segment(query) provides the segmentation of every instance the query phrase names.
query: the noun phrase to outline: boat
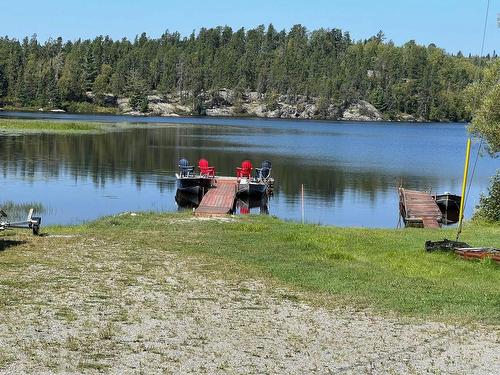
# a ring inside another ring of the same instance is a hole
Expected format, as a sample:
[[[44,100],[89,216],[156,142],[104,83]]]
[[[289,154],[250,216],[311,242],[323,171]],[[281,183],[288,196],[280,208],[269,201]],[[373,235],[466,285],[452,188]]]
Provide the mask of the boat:
[[[238,195],[254,195],[258,196],[266,193],[268,189],[268,182],[264,181],[256,181],[252,179],[243,178],[238,181]]]
[[[447,192],[439,195],[434,195],[433,197],[435,200],[443,215],[443,224],[447,225],[455,223],[459,221],[459,217],[461,196],[460,196]]]
[[[451,209],[455,210],[459,210],[460,206],[461,196],[455,195],[448,192],[439,195],[435,195],[434,198],[439,207],[445,209],[449,210]]]
[[[199,193],[195,193],[188,191],[177,190],[176,192],[175,199],[179,209],[181,210],[197,208],[198,207],[200,202],[201,202],[202,197],[201,190]]]
[[[263,161],[260,168],[256,168],[252,177],[252,173],[253,167],[250,161],[246,160],[237,169],[238,186],[237,191],[237,195],[251,195],[260,196],[267,193],[272,186],[274,180],[270,177],[271,171],[271,162],[267,160]]]
[[[175,174],[177,181],[177,190],[194,194],[204,193],[207,190],[211,188],[215,179],[215,168],[209,166],[207,159],[201,159],[199,162],[199,172],[197,175],[194,170],[194,166],[189,165],[189,161],[183,158],[179,162],[179,172]]]
[[[240,214],[250,214],[251,209],[259,208],[259,213],[265,215],[269,214],[269,198],[267,194],[264,194],[260,196],[251,195],[239,196],[236,201],[236,211]]]

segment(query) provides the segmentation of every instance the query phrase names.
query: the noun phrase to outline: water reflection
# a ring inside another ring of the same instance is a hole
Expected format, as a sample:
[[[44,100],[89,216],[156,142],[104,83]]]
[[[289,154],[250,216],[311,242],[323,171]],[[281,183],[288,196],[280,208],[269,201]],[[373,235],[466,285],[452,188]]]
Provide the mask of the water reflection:
[[[267,159],[273,160],[273,174],[279,186],[280,193],[293,197],[299,194],[300,184],[306,184],[310,190],[325,200],[342,200],[345,190],[364,192],[370,200],[374,200],[378,190],[388,187],[394,188],[399,180],[416,181],[420,187],[437,185],[437,176],[389,175],[376,170],[340,167],[327,161],[322,165],[308,164],[312,161],[292,155],[278,155],[248,150],[233,143],[228,151],[228,144],[214,137],[218,129],[211,127],[184,126],[159,129],[134,129],[126,131],[95,135],[26,135],[10,137],[6,136],[1,137],[0,162],[4,178],[15,177],[29,180],[37,177],[50,178],[70,177],[75,181],[88,178],[98,186],[104,187],[106,183],[126,180],[133,176],[137,186],[141,186],[145,180],[154,181],[161,190],[173,185],[177,162],[182,156],[194,161],[202,157],[209,159],[211,164],[216,165],[218,173],[225,175],[234,175],[235,168],[244,159],[249,158],[257,162]]]
[[[236,209],[235,212],[238,214],[244,215],[252,213],[257,213],[263,215],[269,215],[269,203],[270,197],[266,194],[265,194],[261,196],[252,196],[250,195],[239,197],[238,198],[235,205]]]
[[[269,203],[270,197],[266,194],[265,194],[261,196],[246,195],[237,197],[233,212],[236,214],[244,215],[252,213],[253,214],[258,214],[269,215]],[[180,211],[188,210],[192,210],[198,207],[201,201],[203,196],[202,192],[196,193],[188,192],[177,190],[175,196],[175,200]]]
[[[396,188],[401,184],[412,189],[459,192],[466,135],[463,124],[416,125],[412,124],[355,124],[299,121],[274,121],[230,119],[189,119],[203,124],[174,123],[164,124],[148,124],[104,134],[73,135],[31,134],[12,136],[0,135],[0,163],[6,200],[24,201],[34,195],[51,211],[47,223],[75,223],[122,211],[141,210],[176,210],[178,206],[191,208],[195,206],[193,197],[177,197],[174,177],[178,160],[183,157],[193,161],[206,157],[221,175],[234,175],[236,166],[244,159],[250,159],[257,165],[263,160],[272,160],[275,185],[272,205],[255,202],[237,202],[239,212],[267,212],[287,219],[300,220],[300,186],[304,183],[306,220],[326,224],[395,227],[398,219],[398,202]],[[497,160],[482,158],[478,164],[466,214],[470,215],[481,191],[487,190],[489,176],[494,175]],[[85,116],[77,119],[100,119],[93,116]],[[148,122],[166,120],[147,118]]]
[[[175,199],[180,211],[188,209],[194,209],[198,207],[202,199],[202,193],[203,192],[199,191],[195,193],[187,191],[183,191],[177,190],[176,192]]]

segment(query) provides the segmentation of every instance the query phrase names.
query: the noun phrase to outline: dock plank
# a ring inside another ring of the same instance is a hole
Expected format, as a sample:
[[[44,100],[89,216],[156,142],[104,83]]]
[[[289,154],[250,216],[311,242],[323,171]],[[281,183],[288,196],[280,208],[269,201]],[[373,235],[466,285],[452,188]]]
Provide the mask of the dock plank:
[[[442,218],[442,214],[435,200],[428,193],[400,188],[399,191],[402,214],[406,223],[418,224],[419,223],[425,228],[439,228]]]
[[[195,211],[195,215],[200,216],[221,216],[230,214],[233,208],[236,197],[237,179],[218,179],[216,186],[210,189],[203,197],[198,207]]]

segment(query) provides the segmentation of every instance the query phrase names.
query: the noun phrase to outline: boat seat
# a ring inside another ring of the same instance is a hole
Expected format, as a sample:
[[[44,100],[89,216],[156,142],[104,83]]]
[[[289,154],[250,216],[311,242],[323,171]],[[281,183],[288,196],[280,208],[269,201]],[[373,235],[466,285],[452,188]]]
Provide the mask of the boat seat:
[[[267,160],[266,160],[261,163],[261,168],[256,168],[256,172],[255,177],[257,179],[267,179],[270,177],[271,171],[271,162]]]
[[[252,163],[248,160],[244,160],[241,164],[241,166],[236,168],[236,176],[241,178],[245,177],[250,178],[252,173],[253,167]]]
[[[187,159],[181,158],[183,159],[180,159],[178,166],[179,167],[181,176],[184,177],[192,176],[194,172],[194,166],[189,165],[189,161]]]
[[[215,177],[215,167],[209,166],[209,162],[205,159],[200,159],[198,165],[200,172],[201,175],[204,176],[211,177]]]

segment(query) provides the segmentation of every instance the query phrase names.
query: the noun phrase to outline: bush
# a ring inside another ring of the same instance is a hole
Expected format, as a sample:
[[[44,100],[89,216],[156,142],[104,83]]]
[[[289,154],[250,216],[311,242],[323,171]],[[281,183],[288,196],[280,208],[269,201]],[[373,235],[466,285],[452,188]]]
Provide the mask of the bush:
[[[108,107],[103,107],[92,103],[86,102],[66,102],[62,104],[62,108],[68,112],[73,113],[104,113],[113,114],[117,113],[116,108]]]
[[[134,94],[130,97],[130,101],[129,103],[132,109],[139,111],[144,113],[148,111],[148,105],[149,105],[147,96],[145,94],[138,93]]]
[[[279,107],[279,103],[278,101],[279,97],[278,93],[274,92],[271,92],[265,96],[265,104],[268,111],[274,111],[278,109]]]
[[[481,195],[480,201],[476,211],[474,215],[474,219],[478,219],[483,220],[490,222],[500,222],[500,169],[496,174],[491,180],[491,185],[488,192],[488,196]]]

